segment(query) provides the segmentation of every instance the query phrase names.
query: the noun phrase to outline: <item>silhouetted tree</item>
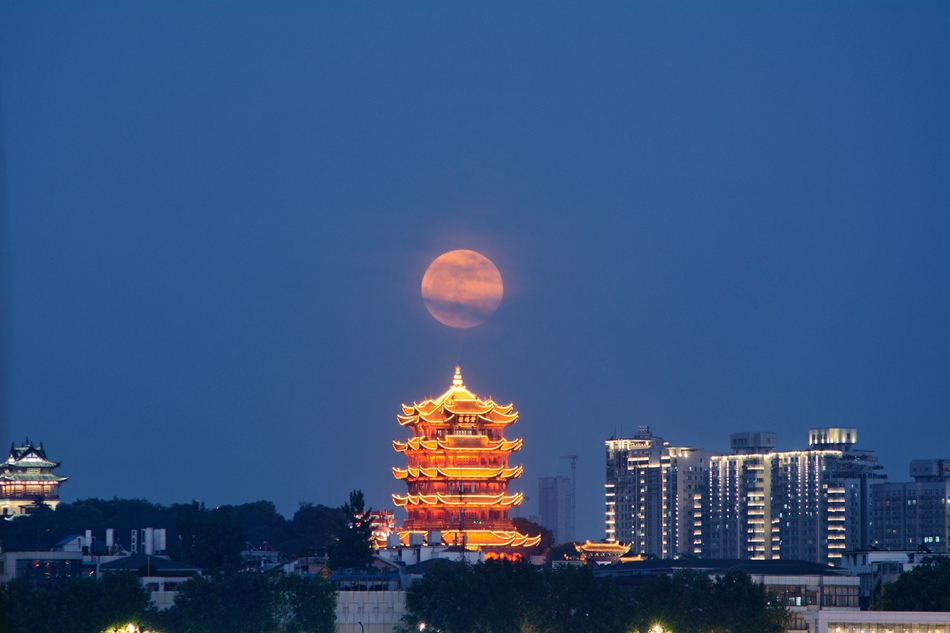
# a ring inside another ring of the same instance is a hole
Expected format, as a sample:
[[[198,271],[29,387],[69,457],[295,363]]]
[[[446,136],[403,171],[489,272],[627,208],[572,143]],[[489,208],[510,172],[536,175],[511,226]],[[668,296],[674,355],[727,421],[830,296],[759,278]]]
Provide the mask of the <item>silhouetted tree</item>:
[[[542,630],[551,633],[587,633],[593,631],[628,631],[633,617],[632,605],[612,579],[596,579],[589,567],[570,565],[544,571],[542,575],[544,582],[543,589]]]
[[[369,566],[372,562],[374,554],[374,548],[372,540],[372,526],[373,520],[369,509],[365,508],[365,503],[362,491],[354,489],[349,496],[349,502],[345,503],[341,508],[344,518],[342,522],[338,524],[335,539],[328,548],[329,566],[333,569],[360,568]]]
[[[950,558],[942,557],[928,558],[913,569],[900,574],[896,581],[884,585],[881,596],[873,609],[878,610],[913,611],[950,611]]]
[[[717,626],[716,630],[725,633],[784,633],[790,621],[790,615],[785,605],[780,603],[774,595],[769,594],[763,585],[753,581],[749,574],[739,571],[729,571],[725,575],[716,578],[713,589],[713,620]]]
[[[242,564],[242,554],[246,541],[244,529],[232,520],[227,511],[223,509],[207,510],[203,503],[193,502],[192,506],[181,506],[177,526],[180,537],[180,560],[210,572],[236,569]]]
[[[195,577],[181,585],[173,607],[164,616],[164,626],[174,633],[218,633],[224,631],[232,633],[271,633],[278,630],[277,609],[277,597],[275,589],[275,577],[269,574],[248,572],[226,571],[211,577]]]
[[[611,580],[597,580],[588,568],[572,566],[543,571],[531,565],[500,560],[491,560],[473,565],[448,561],[439,561],[432,565],[422,579],[413,583],[407,591],[405,601],[407,613],[403,630],[407,632],[417,631],[420,621],[435,630],[445,633],[586,633],[593,631],[608,633],[627,633],[632,622],[630,601]]]
[[[515,517],[511,519],[512,523],[519,533],[534,536],[540,535],[541,539],[538,545],[528,551],[526,555],[541,555],[555,545],[554,540],[553,532],[538,523],[519,517]]]
[[[71,579],[64,586],[48,588],[42,587],[32,587],[22,580],[10,581],[5,590],[9,600],[9,622],[13,631],[30,631],[34,633],[98,633],[124,627],[131,622],[146,630],[155,619],[156,613],[150,602],[150,595],[133,574],[116,573],[109,574],[98,580],[83,578]]]
[[[647,632],[657,623],[669,630],[686,633],[783,633],[790,617],[786,608],[745,572],[731,571],[713,581],[701,571],[687,569],[677,571],[671,576],[652,577],[635,591],[635,624],[638,631]]]
[[[713,605],[713,583],[707,575],[695,570],[679,570],[671,576],[659,576],[650,578],[635,591],[636,614],[635,621],[637,630],[643,632],[648,631],[658,622],[668,629],[681,633],[701,633],[712,630],[714,622]]]
[[[282,577],[277,585],[278,597],[279,621],[284,623],[284,630],[288,633],[334,633],[336,617],[335,611],[337,595],[335,587],[321,577],[307,577],[294,574]]]
[[[345,523],[346,519],[341,508],[332,508],[322,505],[316,505],[309,503],[300,503],[299,507],[293,517],[292,524],[293,537],[297,546],[294,553],[307,553],[328,547],[332,543],[340,525]]]

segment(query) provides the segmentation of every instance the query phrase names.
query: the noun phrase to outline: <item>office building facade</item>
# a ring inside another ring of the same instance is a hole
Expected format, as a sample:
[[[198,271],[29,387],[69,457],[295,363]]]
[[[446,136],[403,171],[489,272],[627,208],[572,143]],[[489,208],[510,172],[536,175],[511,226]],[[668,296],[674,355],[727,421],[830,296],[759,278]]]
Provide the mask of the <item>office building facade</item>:
[[[950,459],[913,460],[910,465],[910,473],[915,481],[900,483],[885,483],[872,486],[872,516],[871,527],[873,548],[880,550],[915,550],[936,553],[948,553],[948,541],[950,537]]]
[[[556,543],[574,542],[575,538],[573,526],[573,492],[570,478],[562,476],[554,477],[540,477],[539,482],[539,512],[541,525],[552,531]]]

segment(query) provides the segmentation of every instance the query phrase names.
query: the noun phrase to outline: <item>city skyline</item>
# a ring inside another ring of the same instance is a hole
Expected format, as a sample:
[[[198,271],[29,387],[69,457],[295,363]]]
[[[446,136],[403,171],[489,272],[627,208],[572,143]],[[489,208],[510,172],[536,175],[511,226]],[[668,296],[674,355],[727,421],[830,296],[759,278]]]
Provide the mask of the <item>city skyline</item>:
[[[350,5],[30,4],[0,4],[0,114],[9,245],[9,296],[0,296],[12,341],[9,419],[0,420],[3,441],[41,441],[67,477],[62,499],[143,497],[165,505],[197,499],[211,506],[269,499],[287,516],[303,501],[339,506],[358,487],[373,508],[390,508],[400,404],[444,391],[459,364],[472,391],[515,407],[525,473],[511,488],[533,498],[540,477],[570,475],[567,455],[577,455],[577,539],[603,537],[604,441],[648,426],[672,443],[725,454],[731,432],[775,432],[779,451],[800,448],[808,428],[857,427],[860,449],[875,450],[892,481],[904,481],[911,460],[942,457],[950,445],[950,121],[950,43],[944,34],[950,7],[944,4],[808,5]],[[429,316],[419,288],[428,264],[448,250],[475,250],[493,261],[504,280],[504,296],[491,318],[465,331],[446,327]],[[937,454],[921,454],[921,437]],[[520,514],[536,514],[536,498]]]

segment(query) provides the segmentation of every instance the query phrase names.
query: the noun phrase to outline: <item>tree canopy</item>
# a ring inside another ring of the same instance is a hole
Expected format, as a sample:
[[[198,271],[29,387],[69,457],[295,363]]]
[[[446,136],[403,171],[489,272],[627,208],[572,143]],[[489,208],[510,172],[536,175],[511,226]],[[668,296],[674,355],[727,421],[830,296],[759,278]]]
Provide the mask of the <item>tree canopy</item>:
[[[176,558],[180,556],[178,526],[183,514],[193,512],[194,503],[165,506],[138,499],[118,499],[104,500],[92,498],[58,505],[55,511],[43,505],[30,515],[19,517],[14,521],[0,521],[0,542],[6,551],[47,551],[64,538],[90,530],[99,538],[103,538],[106,529],[114,528],[115,544],[130,548],[130,531],[147,527],[166,529],[169,554]],[[259,548],[266,542],[288,559],[295,554],[309,555],[328,546],[344,519],[341,509],[318,504],[301,503],[292,520],[285,519],[270,501],[259,501],[238,505],[216,508],[230,518],[232,522],[243,529],[246,540]]]
[[[0,616],[0,631],[30,631],[34,633],[99,633],[132,623],[145,630],[156,620],[157,614],[150,602],[150,595],[133,574],[111,573],[98,580],[79,578],[69,580],[65,585],[49,588],[34,588],[22,580],[13,580],[2,588],[4,613]]]
[[[713,580],[705,573],[688,569],[676,571],[672,576],[661,576],[650,578],[634,592],[637,631],[644,633],[657,624],[678,633],[782,633],[788,624],[790,616],[787,608],[746,573],[733,570]]]
[[[176,524],[180,537],[180,560],[210,572],[237,569],[243,561],[242,552],[245,547],[246,535],[243,527],[234,522],[226,510],[220,508],[213,510],[206,509],[203,503],[195,502],[189,507],[181,507],[178,520]]]
[[[328,547],[329,565],[332,569],[361,568],[369,566],[372,562],[374,554],[373,535],[373,518],[370,510],[365,507],[364,494],[359,490],[354,490],[349,495],[349,501],[341,507],[343,518],[338,524],[335,539]]]
[[[440,560],[431,567],[422,579],[412,584],[406,595],[406,631],[418,630],[419,623],[425,622],[432,629],[448,633],[586,633],[590,631],[625,633],[631,620],[630,603],[611,580],[597,580],[588,568],[572,566],[549,570],[542,570],[522,562],[514,563],[503,560],[492,560],[474,565]]]
[[[885,584],[880,598],[873,609],[878,610],[913,611],[950,611],[950,558],[942,557],[935,557],[927,559],[909,571],[901,573],[895,582]]]

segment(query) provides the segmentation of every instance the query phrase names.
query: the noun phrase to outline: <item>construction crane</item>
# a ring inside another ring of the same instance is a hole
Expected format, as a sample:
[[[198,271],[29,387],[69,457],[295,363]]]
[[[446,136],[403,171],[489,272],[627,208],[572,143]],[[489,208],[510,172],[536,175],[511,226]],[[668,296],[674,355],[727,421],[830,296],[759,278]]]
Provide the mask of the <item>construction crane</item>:
[[[567,455],[565,456],[561,456],[561,459],[569,459],[571,462],[571,496],[570,519],[570,529],[569,540],[574,541],[576,537],[575,535],[576,517],[576,464],[579,457],[578,455]]]

